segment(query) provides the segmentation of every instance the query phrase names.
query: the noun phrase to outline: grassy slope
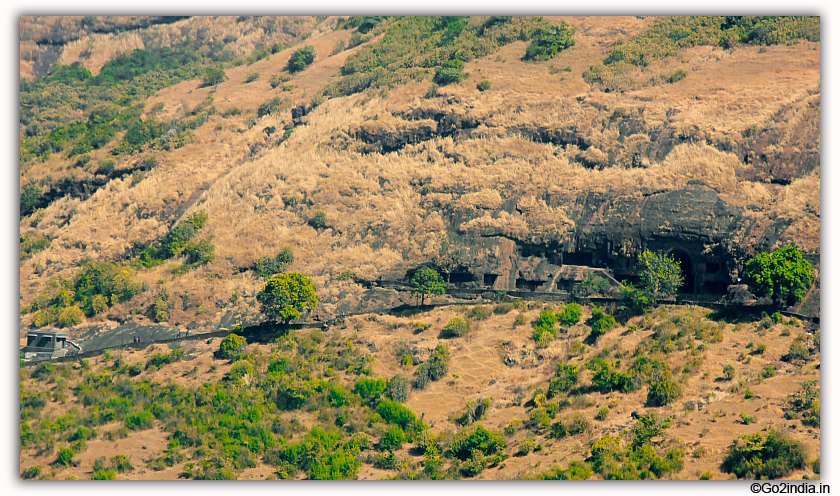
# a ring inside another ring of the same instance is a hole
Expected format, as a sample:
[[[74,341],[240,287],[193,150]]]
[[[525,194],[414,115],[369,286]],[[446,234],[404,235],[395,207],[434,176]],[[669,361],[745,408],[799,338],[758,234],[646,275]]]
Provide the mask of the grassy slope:
[[[408,318],[368,315],[351,318],[346,329],[331,331],[329,338],[352,342],[360,349],[376,350],[372,376],[387,378],[399,372],[410,376],[414,368],[399,366],[398,349],[415,348],[422,361],[439,342],[449,345],[453,357],[447,377],[420,390],[412,391],[406,404],[427,422],[435,434],[457,431],[454,419],[461,415],[467,401],[486,397],[493,403],[482,423],[488,429],[504,429],[516,418],[524,422],[506,437],[506,453],[513,455],[524,440],[533,436],[543,449],[524,456],[511,456],[499,466],[483,470],[478,479],[508,479],[541,471],[556,463],[565,468],[572,461],[586,458],[591,442],[632,426],[631,412],[642,411],[675,419],[664,435],[685,452],[683,470],[672,476],[693,480],[708,471],[717,479],[730,477],[719,469],[733,438],[773,427],[806,444],[808,462],[820,456],[819,429],[783,417],[789,395],[798,390],[800,381],[818,380],[820,356],[818,351],[805,362],[782,362],[791,342],[801,336],[804,328],[793,322],[772,325],[761,331],[760,322],[746,319],[733,323],[715,320],[705,308],[661,307],[611,330],[591,346],[584,346],[582,353],[574,351],[572,345],[585,339],[590,329],[582,323],[570,328],[546,348],[537,348],[530,338],[530,324],[515,326],[513,320],[521,313],[527,323],[536,319],[543,305],[527,304],[518,310],[472,322],[471,332],[463,338],[439,339],[439,331],[450,318],[468,312],[472,307],[444,307]],[[699,358],[701,363],[682,377],[683,395],[673,403],[663,407],[645,407],[647,385],[632,393],[590,391],[591,373],[582,365],[598,355],[612,361],[620,356],[625,369],[633,359],[634,349],[670,333],[700,325],[721,329],[721,341],[695,339],[691,330],[687,340],[673,339],[673,352],[644,354],[651,359],[664,359],[673,371],[685,366],[689,360]],[[183,448],[187,460],[156,472],[145,463],[162,455],[167,445],[165,425],[174,419],[168,415],[165,422],[156,420],[151,430],[131,432],[126,439],[104,440],[105,432],[123,427],[122,421],[105,424],[77,457],[79,466],[50,470],[58,448],[71,444],[61,440],[41,455],[36,447],[21,450],[21,470],[38,464],[59,479],[71,474],[88,479],[94,458],[122,454],[129,456],[135,469],[118,477],[133,479],[175,478],[192,459],[193,449]],[[579,390],[572,390],[569,406],[561,410],[555,421],[577,412],[591,423],[587,432],[562,439],[549,438],[547,431],[527,427],[527,421],[535,406],[529,402],[537,388],[546,389],[558,362],[580,365]],[[211,345],[200,341],[185,345],[186,359],[153,371],[146,371],[129,380],[136,382],[146,380],[189,387],[220,381],[230,368],[228,361],[215,361],[211,355],[218,347],[218,340]],[[277,415],[287,423],[295,416],[305,429],[283,434],[290,442],[301,438],[310,427],[324,424],[331,414],[329,408],[281,413],[270,405],[265,415]],[[72,389],[84,371],[75,370],[64,384],[71,389],[65,401],[49,401],[38,418],[43,422],[76,409],[78,419],[89,410],[75,399]],[[144,350],[120,354],[124,364],[145,363],[153,354],[168,351],[167,346],[152,346]],[[262,461],[254,468],[236,471],[240,479],[266,478],[277,469]],[[21,378],[25,391],[56,393],[57,384]],[[395,475],[399,470],[382,470],[363,462],[359,472],[360,478],[378,478]],[[113,360],[91,359],[91,373],[108,371]],[[410,443],[396,453],[408,463],[421,463],[423,458],[409,454]],[[276,346],[250,344],[246,352],[272,353]],[[735,367],[735,380],[724,380],[722,370],[727,363]],[[762,380],[761,373],[769,364],[778,368],[775,376]],[[815,476],[810,469],[791,473],[790,480]],[[612,409],[604,421],[595,419],[596,412],[605,405]],[[337,375],[349,390],[357,376],[341,374]],[[760,342],[767,346],[763,354],[749,354]],[[376,441],[382,429],[364,427]],[[256,377],[251,384],[238,387],[241,395],[257,384]],[[416,333],[416,322],[430,324],[428,329]],[[519,362],[511,367],[502,362],[507,355]],[[741,412],[755,419],[746,426],[741,420]],[[701,402],[701,410],[686,408],[684,404]],[[361,460],[376,452],[364,449]],[[755,396],[745,401],[745,391],[752,391]],[[742,352],[750,359],[740,359]]]
[[[203,279],[212,273],[222,275],[213,292],[225,301],[235,290],[253,294],[260,282],[234,274],[261,256],[291,244],[299,260],[292,269],[311,274],[320,285],[322,300],[347,289],[336,278],[347,267],[363,277],[374,278],[401,264],[413,265],[429,259],[447,239],[441,234],[449,201],[468,219],[481,216],[485,206],[475,199],[499,190],[503,199],[548,194],[569,200],[591,190],[634,195],[640,188],[675,189],[697,180],[719,191],[727,202],[748,208],[759,225],[777,217],[795,220],[784,236],[813,253],[819,249],[819,167],[787,186],[766,183],[767,172],[744,164],[740,157],[702,144],[706,139],[722,148],[743,142],[742,131],[754,123],[759,129],[797,124],[773,122],[783,110],[800,119],[819,103],[819,44],[806,43],[763,48],[744,46],[730,52],[708,47],[695,47],[676,57],[690,69],[690,76],[677,83],[620,94],[587,90],[577,73],[603,58],[612,41],[637,34],[650,20],[611,18],[568,18],[579,26],[576,46],[545,63],[520,62],[527,43],[516,42],[491,55],[465,64],[469,80],[440,90],[444,98],[423,99],[429,83],[411,83],[383,92],[374,90],[325,102],[278,147],[279,132],[268,138],[262,129],[292,125],[289,113],[266,115],[249,127],[249,114],[275,94],[285,100],[285,108],[307,101],[337,75],[345,60],[362,47],[331,55],[336,45],[350,37],[347,31],[318,30],[304,44],[316,47],[317,61],[290,81],[293,91],[271,90],[267,77],[284,69],[294,47],[251,65],[228,69],[229,80],[215,88],[200,88],[200,81],[187,81],[163,90],[147,102],[147,110],[159,102],[166,104],[159,118],[170,119],[212,97],[219,113],[236,106],[246,112],[240,117],[211,116],[185,147],[159,155],[161,164],[134,187],[130,178],[112,181],[86,201],[65,198],[21,221],[21,235],[36,230],[56,239],[47,249],[21,264],[21,291],[26,303],[50,276],[68,277],[86,259],[120,259],[132,245],[160,238],[175,221],[175,212],[186,216],[201,207],[211,215],[205,232],[217,245],[217,262],[197,273],[171,281],[171,291],[214,305]],[[352,138],[359,129],[391,134],[422,125],[423,121],[404,121],[398,114],[415,109],[449,112],[483,121],[470,139],[434,138],[388,154],[352,152],[361,144]],[[644,144],[652,132],[691,136],[660,161],[642,157],[648,168],[610,167],[600,170],[582,167],[584,156],[611,154],[619,165],[631,158],[637,140]],[[573,145],[564,148],[523,139],[516,129],[573,129],[591,145],[585,155]],[[643,132],[616,142],[617,125],[607,125],[617,108],[630,116],[642,116]],[[325,210],[329,229],[318,232],[307,224],[317,210]],[[167,278],[165,267],[138,276],[152,286]],[[487,77],[495,86],[482,94],[474,85]],[[433,194],[421,195],[417,182],[430,182]],[[264,77],[245,85],[245,75],[254,70]],[[792,136],[790,144],[778,144],[777,151],[803,145]],[[301,203],[288,207],[282,199],[294,196]],[[141,296],[132,309],[149,304]],[[461,198],[459,191],[479,195]],[[748,244],[739,232],[732,237]]]

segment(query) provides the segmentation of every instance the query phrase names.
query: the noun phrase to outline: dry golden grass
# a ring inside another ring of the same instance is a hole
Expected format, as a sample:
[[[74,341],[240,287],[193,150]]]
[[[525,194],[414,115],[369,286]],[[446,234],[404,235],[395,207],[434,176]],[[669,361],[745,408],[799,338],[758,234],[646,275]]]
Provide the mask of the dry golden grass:
[[[278,133],[267,139],[262,129],[292,124],[288,113],[264,116],[249,128],[245,120],[264,102],[276,96],[288,99],[287,107],[309,102],[319,89],[336,78],[343,62],[359,48],[330,56],[336,44],[349,38],[349,31],[330,31],[336,19],[328,18],[304,44],[316,47],[316,62],[288,82],[296,88],[289,93],[269,88],[268,77],[283,70],[295,46],[253,64],[227,70],[229,80],[215,88],[199,88],[200,81],[188,81],[160,91],[147,104],[166,103],[160,117],[167,120],[213,96],[218,111],[239,107],[245,114],[236,118],[211,117],[186,147],[159,155],[162,163],[132,188],[130,179],[115,180],[84,201],[65,198],[20,222],[21,235],[35,229],[56,239],[50,247],[21,264],[20,287],[26,303],[51,276],[67,277],[86,260],[118,260],[132,245],[157,240],[177,221],[175,210],[184,209],[181,218],[203,208],[210,216],[204,232],[217,246],[217,263],[192,275],[170,278],[170,290],[199,297],[208,308],[238,288],[252,292],[261,282],[237,271],[289,244],[296,251],[295,269],[313,277],[323,298],[340,294],[337,277],[345,267],[370,280],[397,268],[427,262],[448,239],[445,229],[500,229],[539,241],[573,228],[563,205],[589,192],[636,195],[643,191],[675,191],[694,181],[712,187],[730,204],[747,208],[753,227],[766,226],[775,217],[793,221],[782,240],[794,240],[811,253],[820,250],[820,169],[785,186],[745,178],[756,172],[736,155],[720,150],[743,143],[742,131],[750,126],[790,129],[775,153],[781,157],[800,142],[795,129],[812,119],[819,106],[819,44],[807,43],[766,48],[744,47],[731,51],[699,46],[666,63],[688,67],[690,75],[678,83],[623,93],[601,93],[582,86],[581,72],[602,60],[615,41],[637,34],[651,18],[565,18],[579,27],[574,48],[545,63],[522,63],[526,43],[519,42],[466,65],[471,78],[462,84],[440,88],[441,98],[423,99],[430,83],[409,84],[384,91],[374,90],[330,100],[313,110],[285,141],[278,145]],[[355,153],[353,134],[360,129],[391,134],[433,125],[429,120],[406,121],[396,116],[417,109],[455,114],[482,123],[468,139],[445,137],[408,145],[394,153]],[[644,154],[639,168],[627,168],[637,154],[650,148],[652,132],[690,139],[670,150],[661,161]],[[527,133],[543,129],[567,132],[586,139],[589,149],[531,141]],[[208,28],[215,38],[236,29],[230,20],[189,19],[190,29]],[[617,110],[644,127],[634,134],[623,137],[609,121]],[[236,282],[219,287],[222,297],[204,292],[202,274],[216,274]],[[486,213],[513,198],[526,215],[492,217]],[[443,210],[450,202],[456,211],[476,218],[461,225],[448,225]],[[68,166],[55,157],[27,175],[43,178],[51,168]],[[327,229],[317,230],[307,224],[319,209],[326,213]],[[733,233],[732,238],[749,245],[760,232]],[[603,165],[611,156],[616,165],[599,170],[583,167],[582,161]],[[486,77],[494,84],[482,94],[474,85]],[[259,81],[243,85],[246,72],[261,72]],[[164,268],[141,277],[146,279],[167,278]],[[534,199],[548,196],[561,205],[550,207]],[[163,36],[178,25],[157,26]],[[773,121],[780,113],[789,116],[786,123]],[[297,206],[286,206],[284,198],[296,198]],[[264,146],[253,155],[249,147],[260,144]]]

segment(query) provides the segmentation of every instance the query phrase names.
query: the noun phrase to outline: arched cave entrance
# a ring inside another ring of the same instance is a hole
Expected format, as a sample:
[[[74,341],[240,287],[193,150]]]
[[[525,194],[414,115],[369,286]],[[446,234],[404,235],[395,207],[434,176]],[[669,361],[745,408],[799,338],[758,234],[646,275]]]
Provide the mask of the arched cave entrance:
[[[672,253],[674,259],[679,262],[683,272],[684,278],[684,284],[678,289],[678,293],[691,294],[695,294],[695,276],[693,264],[689,255],[685,250],[674,250]]]

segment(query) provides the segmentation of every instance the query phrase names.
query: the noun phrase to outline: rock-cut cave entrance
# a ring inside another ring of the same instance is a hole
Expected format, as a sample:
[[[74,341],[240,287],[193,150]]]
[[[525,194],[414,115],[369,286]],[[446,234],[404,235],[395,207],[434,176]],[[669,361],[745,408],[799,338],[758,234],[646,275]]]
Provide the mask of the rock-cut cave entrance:
[[[682,269],[684,278],[683,285],[679,288],[678,293],[689,294],[695,294],[695,274],[693,264],[689,255],[685,250],[674,250],[672,253],[673,257],[680,265]]]

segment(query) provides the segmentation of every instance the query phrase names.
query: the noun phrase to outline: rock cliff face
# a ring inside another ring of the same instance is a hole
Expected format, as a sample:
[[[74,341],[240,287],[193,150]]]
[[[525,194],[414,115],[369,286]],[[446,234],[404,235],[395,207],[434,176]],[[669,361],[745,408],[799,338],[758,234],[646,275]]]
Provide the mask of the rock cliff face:
[[[687,280],[680,292],[692,294],[723,295],[729,285],[736,283],[741,270],[741,262],[758,250],[770,250],[790,222],[783,221],[757,226],[742,208],[729,205],[711,188],[701,185],[691,185],[679,191],[651,192],[628,196],[588,193],[568,201],[552,198],[542,202],[543,209],[555,211],[554,231],[546,232],[544,221],[538,228],[528,225],[530,212],[521,205],[535,203],[532,198],[511,202],[490,214],[452,226],[462,237],[467,248],[461,255],[457,267],[448,275],[454,287],[515,291],[533,291],[550,292],[569,289],[594,270],[606,279],[634,279],[633,267],[638,254],[645,249],[669,251],[682,265]],[[412,271],[403,266],[384,279],[409,281]],[[749,233],[753,242],[749,245],[735,241],[735,233]]]

